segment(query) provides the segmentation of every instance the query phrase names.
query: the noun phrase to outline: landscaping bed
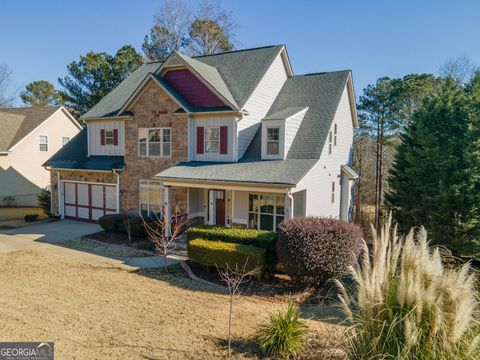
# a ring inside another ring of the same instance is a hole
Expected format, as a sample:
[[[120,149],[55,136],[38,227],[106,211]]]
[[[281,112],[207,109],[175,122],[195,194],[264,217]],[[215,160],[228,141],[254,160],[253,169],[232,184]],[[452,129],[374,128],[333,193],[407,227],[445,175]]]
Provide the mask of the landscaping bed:
[[[62,245],[66,247],[91,252],[102,256],[123,258],[134,257],[145,257],[154,255],[152,252],[144,250],[139,249],[121,244],[114,244],[82,237],[78,238],[64,241],[60,243]]]
[[[149,252],[150,254],[149,256],[155,255],[154,250],[153,244],[145,237],[132,237],[132,241],[129,241],[128,236],[123,233],[112,232],[106,231],[102,231],[86,235],[82,237],[89,239],[101,242],[106,244],[110,244],[126,246],[135,249],[143,250]]]

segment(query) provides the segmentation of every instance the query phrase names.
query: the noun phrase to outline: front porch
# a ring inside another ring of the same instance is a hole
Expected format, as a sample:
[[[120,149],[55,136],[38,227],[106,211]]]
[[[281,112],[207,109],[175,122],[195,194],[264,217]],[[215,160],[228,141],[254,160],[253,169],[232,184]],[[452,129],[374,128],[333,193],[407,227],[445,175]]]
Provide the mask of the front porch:
[[[293,198],[289,188],[270,186],[251,186],[214,183],[183,183],[168,181],[153,183],[149,187],[161,189],[157,194],[154,190],[149,197],[150,201],[157,203],[161,194],[164,208],[168,211],[177,210],[187,215],[189,226],[201,224],[243,227],[253,228],[261,230],[276,230],[279,224],[285,219],[293,216]],[[155,204],[142,204],[142,209],[155,209]]]

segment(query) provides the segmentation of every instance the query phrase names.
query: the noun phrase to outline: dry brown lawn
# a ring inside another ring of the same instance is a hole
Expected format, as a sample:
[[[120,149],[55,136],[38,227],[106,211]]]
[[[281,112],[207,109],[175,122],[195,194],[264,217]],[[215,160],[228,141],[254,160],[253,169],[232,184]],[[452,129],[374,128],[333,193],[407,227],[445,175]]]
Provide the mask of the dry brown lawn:
[[[121,268],[98,267],[71,261],[65,258],[30,251],[26,252],[15,252],[0,255],[0,340],[5,341],[55,341],[56,359],[206,359],[225,358],[227,353],[223,345],[226,335],[227,297],[193,281],[181,275],[146,276]],[[280,309],[283,305],[245,297],[235,303],[233,334],[240,343],[252,336],[268,312]],[[335,326],[308,319],[309,326],[316,331],[330,332]],[[234,357],[241,358],[254,356],[248,352],[237,351]]]

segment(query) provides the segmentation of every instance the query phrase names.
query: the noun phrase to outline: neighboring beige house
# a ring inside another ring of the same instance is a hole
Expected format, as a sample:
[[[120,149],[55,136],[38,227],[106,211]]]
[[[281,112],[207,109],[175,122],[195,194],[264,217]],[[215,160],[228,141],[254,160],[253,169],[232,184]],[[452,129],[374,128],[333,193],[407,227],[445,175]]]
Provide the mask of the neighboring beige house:
[[[191,58],[175,50],[164,62],[152,62],[141,66],[82,117],[88,126],[66,146],[44,164],[51,169],[52,183],[57,191],[52,192],[53,211],[66,218],[95,221],[102,215],[122,211],[136,211],[144,215],[177,209],[188,217],[190,222],[275,230],[282,220],[293,216],[312,215],[334,217],[348,220],[352,202],[351,190],[356,174],[351,168],[353,132],[358,125],[351,70],[299,75],[294,75],[285,46],[277,45]]]
[[[63,106],[48,106],[44,107],[0,108],[0,125],[1,129],[0,136],[0,206],[38,206],[36,196],[40,190],[50,184],[50,173],[41,165],[80,132],[81,126]]]

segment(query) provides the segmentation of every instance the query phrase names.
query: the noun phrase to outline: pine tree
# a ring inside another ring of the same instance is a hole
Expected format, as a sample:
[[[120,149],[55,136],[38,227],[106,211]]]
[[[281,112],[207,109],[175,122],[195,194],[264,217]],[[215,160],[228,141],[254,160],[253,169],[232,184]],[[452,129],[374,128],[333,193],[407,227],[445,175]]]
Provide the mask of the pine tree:
[[[475,108],[471,106],[473,97],[467,93],[459,84],[450,79],[444,83],[440,92],[425,103],[414,115],[401,137],[402,142],[398,147],[393,168],[390,173],[389,181],[391,192],[386,196],[386,200],[401,228],[406,230],[413,226],[424,225],[429,232],[432,243],[444,245],[459,253],[472,252],[478,243],[477,204],[478,191],[474,191],[478,185],[477,176],[472,166],[478,157],[478,141],[473,141],[478,128],[472,122],[475,117]]]

